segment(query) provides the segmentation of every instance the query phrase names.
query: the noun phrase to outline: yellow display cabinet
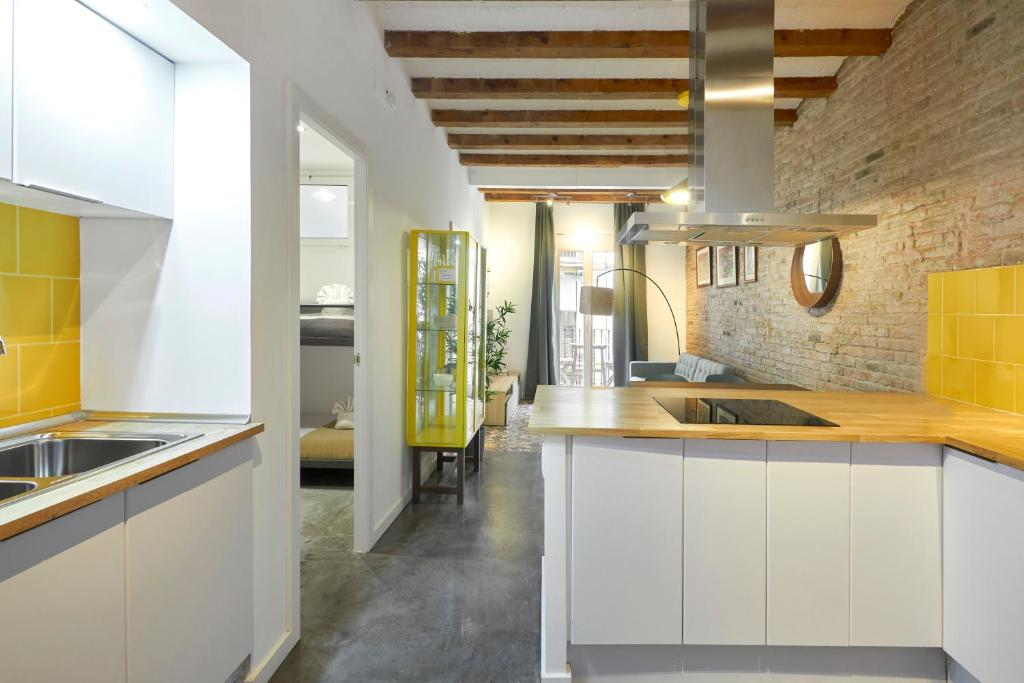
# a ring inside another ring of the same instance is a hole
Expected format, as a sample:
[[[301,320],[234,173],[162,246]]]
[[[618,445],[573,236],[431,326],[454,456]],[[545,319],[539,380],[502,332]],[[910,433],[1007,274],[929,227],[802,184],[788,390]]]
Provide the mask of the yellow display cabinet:
[[[476,438],[483,421],[485,409],[485,294],[486,252],[467,232],[417,229],[411,232],[410,249],[407,385],[407,441],[417,450],[435,450],[440,458],[444,452],[460,452],[460,466],[465,455],[464,451]],[[480,444],[473,443],[479,459]]]

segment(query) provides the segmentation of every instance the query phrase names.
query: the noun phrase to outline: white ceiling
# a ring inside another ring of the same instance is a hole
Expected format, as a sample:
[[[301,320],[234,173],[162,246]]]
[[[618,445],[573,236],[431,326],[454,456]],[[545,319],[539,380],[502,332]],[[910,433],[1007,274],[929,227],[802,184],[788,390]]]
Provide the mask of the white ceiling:
[[[350,175],[354,174],[354,160],[339,148],[320,134],[313,128],[305,124],[306,128],[300,135],[300,172],[304,174],[308,173]]]
[[[615,0],[507,1],[485,0],[437,1],[405,0],[373,3],[381,29],[466,31],[585,30],[687,30],[690,4],[683,0]],[[687,78],[688,59],[400,59],[408,77],[521,78]],[[892,28],[911,0],[776,0],[776,28],[783,29],[868,28]],[[673,110],[679,108],[674,100],[533,100],[527,99],[471,100],[427,100],[429,109],[562,109],[579,110],[640,109]],[[449,128],[451,133],[570,134],[657,134],[686,132],[684,127],[672,128]],[[507,169],[474,169],[471,173],[477,184],[522,184],[505,182],[524,177],[537,180],[528,184],[542,187],[548,179],[554,186],[568,174],[565,170],[536,168]],[[775,60],[776,76],[835,76],[844,61],[842,57],[780,58]],[[623,177],[620,186],[644,187],[643,179],[661,178],[666,170],[625,168],[616,170]],[[802,99],[777,99],[776,108],[797,108]],[[583,151],[550,150],[552,154],[587,153]],[[598,169],[602,178],[617,169]],[[580,169],[568,169],[569,175]]]

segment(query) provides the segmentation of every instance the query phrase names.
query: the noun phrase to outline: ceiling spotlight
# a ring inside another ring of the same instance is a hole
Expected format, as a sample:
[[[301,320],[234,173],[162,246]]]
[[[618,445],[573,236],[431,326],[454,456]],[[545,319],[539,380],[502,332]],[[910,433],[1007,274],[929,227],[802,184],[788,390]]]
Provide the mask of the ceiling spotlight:
[[[307,127],[304,123],[300,122],[297,126],[296,128],[297,130],[300,134],[306,132],[307,128]]]
[[[551,207],[554,203],[557,198],[557,194],[553,193],[548,193],[546,201],[547,206]]]
[[[684,179],[661,194],[661,198],[664,203],[677,206],[683,206],[689,203],[690,199],[690,193],[688,189],[688,181]]]

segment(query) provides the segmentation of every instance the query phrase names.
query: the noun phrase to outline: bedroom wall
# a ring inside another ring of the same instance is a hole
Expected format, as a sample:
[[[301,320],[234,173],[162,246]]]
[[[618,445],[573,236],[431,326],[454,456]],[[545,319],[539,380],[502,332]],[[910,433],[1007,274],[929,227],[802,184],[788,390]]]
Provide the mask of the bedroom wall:
[[[369,494],[373,536],[378,537],[406,504],[411,486],[409,455],[404,438],[406,253],[408,230],[418,226],[446,227],[449,221],[479,233],[482,210],[479,194],[468,185],[466,172],[438,129],[431,124],[424,104],[413,99],[400,63],[386,57],[372,4],[350,0],[306,0],[300,12],[291,3],[242,0],[174,0],[178,5],[251,63],[252,251],[252,409],[254,418],[266,422],[266,433],[259,438],[260,461],[256,469],[254,497],[257,503],[256,629],[252,679],[265,682],[299,637],[298,499],[292,486],[298,475],[299,354],[298,337],[299,261],[296,188],[299,182],[297,138],[289,97],[290,87],[299,88],[337,123],[339,133],[366,157],[368,177],[370,229],[368,249],[369,279],[374,305],[359,321],[367,326],[372,348],[361,350],[371,392],[367,410],[373,447]],[[391,108],[375,95],[385,87],[394,93],[396,106]]]
[[[299,300],[303,303],[316,303],[316,294],[324,285],[336,283],[345,285],[355,290],[354,241],[351,231],[355,225],[355,178],[351,175],[329,175],[316,169],[300,168],[302,175],[313,175],[316,179],[312,183],[346,184],[349,189],[348,214],[349,218],[350,234],[348,238],[339,240],[315,239],[300,239],[300,263]]]
[[[300,346],[300,419],[303,427],[321,426],[331,417],[333,405],[337,401],[343,401],[354,395],[353,360],[354,347]]]

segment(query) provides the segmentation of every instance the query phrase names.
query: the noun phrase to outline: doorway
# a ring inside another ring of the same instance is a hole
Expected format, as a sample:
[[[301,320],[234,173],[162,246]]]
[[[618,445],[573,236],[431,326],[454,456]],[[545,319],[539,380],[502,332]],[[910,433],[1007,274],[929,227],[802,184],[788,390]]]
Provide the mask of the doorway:
[[[299,445],[301,543],[329,544],[333,550],[364,552],[369,550],[369,440],[365,369],[360,358],[366,342],[366,294],[367,206],[366,165],[360,154],[346,144],[304,106],[298,113],[299,184],[298,189],[298,307],[299,329],[297,433]]]
[[[559,235],[556,244],[557,259],[558,315],[557,338],[559,365],[558,381],[560,386],[597,387],[614,386],[612,317],[608,316],[595,316],[578,313],[580,288],[585,285],[598,285],[597,277],[614,266],[614,247],[611,235]],[[612,284],[606,275],[602,283],[606,288]]]

